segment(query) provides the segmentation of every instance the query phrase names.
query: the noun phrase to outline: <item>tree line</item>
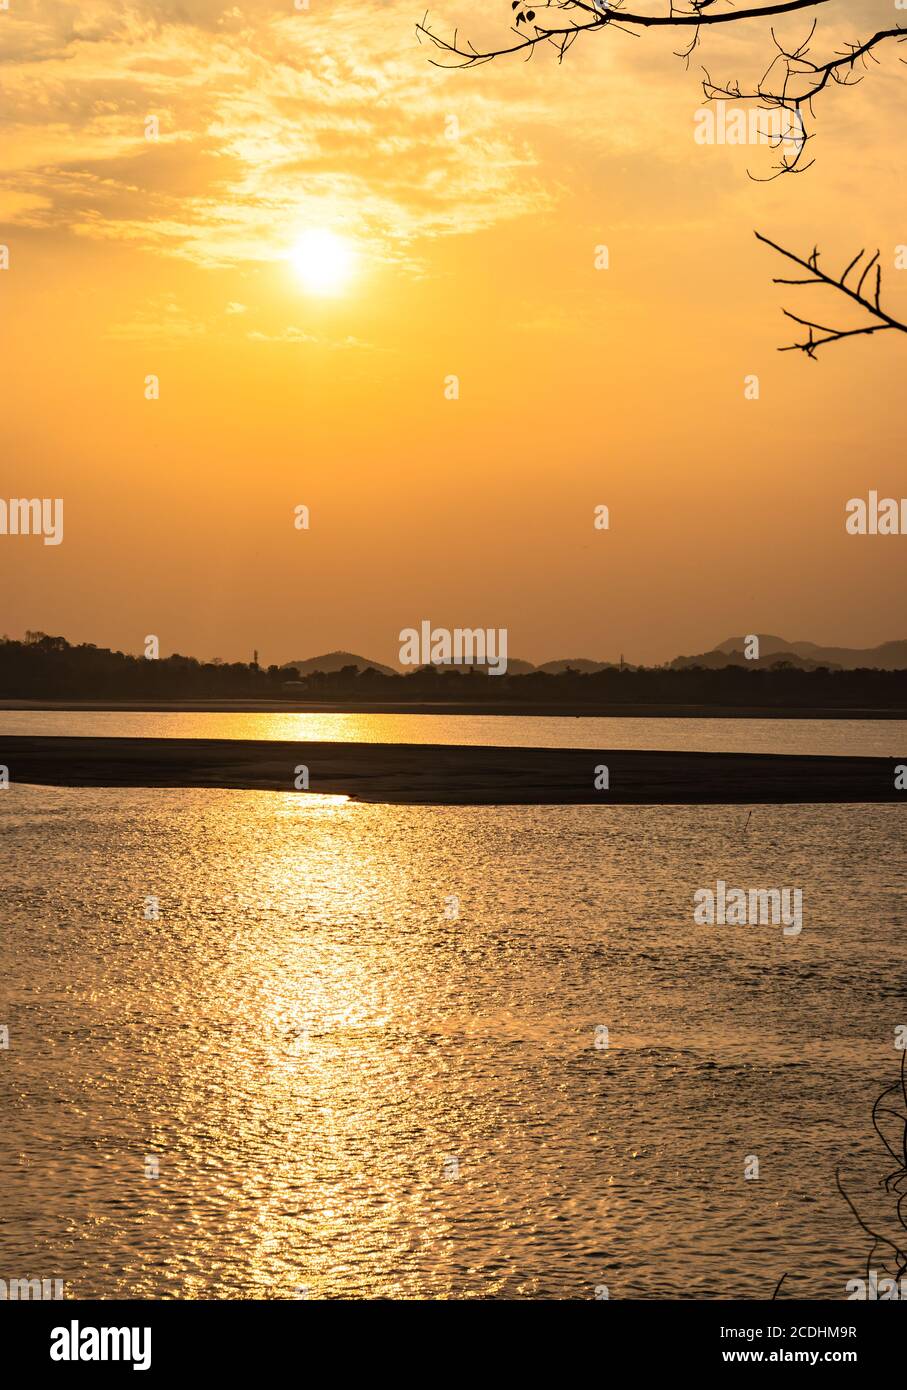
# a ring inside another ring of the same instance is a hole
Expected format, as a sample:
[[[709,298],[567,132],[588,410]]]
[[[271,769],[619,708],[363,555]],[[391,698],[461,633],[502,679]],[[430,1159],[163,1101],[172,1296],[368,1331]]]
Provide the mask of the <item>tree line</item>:
[[[327,703],[432,703],[600,711],[615,705],[763,708],[768,710],[855,709],[907,713],[907,671],[877,669],[837,670],[824,667],[800,669],[780,659],[747,667],[608,667],[588,674],[570,669],[555,674],[538,671],[498,676],[449,668],[421,667],[405,674],[387,674],[350,665],[333,672],[317,671],[301,676],[294,669],[237,662],[203,661],[177,654],[153,660],[87,644],[71,645],[62,637],[30,632],[25,641],[0,640],[0,701],[163,701],[223,699]]]

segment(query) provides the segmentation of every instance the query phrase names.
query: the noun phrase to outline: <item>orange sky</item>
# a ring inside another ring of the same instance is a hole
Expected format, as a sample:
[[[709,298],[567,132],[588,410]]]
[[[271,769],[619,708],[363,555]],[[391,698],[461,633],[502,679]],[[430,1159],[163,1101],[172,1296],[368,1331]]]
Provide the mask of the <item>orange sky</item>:
[[[900,168],[905,71],[890,50],[857,90],[831,90],[817,103],[813,169],[766,185],[746,178],[771,166],[768,150],[701,146],[692,139],[702,74],[758,78],[769,58],[764,24],[708,33],[688,72],[672,54],[677,36],[599,33],[577,43],[561,67],[548,52],[460,73],[438,71],[414,36],[422,9],[403,0],[284,4],[11,2],[0,23],[5,85],[0,240],[10,247],[10,269],[0,273],[4,340],[4,496],[64,497],[64,544],[0,535],[1,631],[20,637],[28,627],[137,652],[150,632],[167,652],[279,662],[341,647],[394,663],[399,629],[420,623],[508,628],[510,656],[536,661],[571,656],[660,661],[746,631],[860,646],[905,635],[905,537],[847,537],[844,502],[871,489],[907,496],[901,424],[906,341],[893,334],[828,347],[817,364],[774,349],[792,338],[781,305],[843,317],[814,289],[783,291],[770,277],[789,272],[751,236],[754,228],[804,252],[817,241],[837,270],[862,246],[881,247],[890,310],[907,314],[907,275],[894,269],[895,246],[907,242]],[[338,294],[313,294],[288,258],[310,228],[336,232],[356,256],[352,276]],[[891,4],[848,0],[822,14],[816,54],[898,21]],[[506,34],[510,3],[445,0],[433,21],[479,38]],[[612,529],[593,530],[593,509],[608,504]],[[744,376],[759,374],[760,400],[744,400]],[[160,400],[144,400],[146,375],[160,376]],[[297,504],[311,508],[310,530],[293,527]],[[459,376],[460,400],[444,400],[444,379]],[[598,244],[610,247],[610,270],[593,268]],[[778,32],[801,38],[809,25],[792,18]],[[159,117],[160,140],[145,140],[147,116]]]

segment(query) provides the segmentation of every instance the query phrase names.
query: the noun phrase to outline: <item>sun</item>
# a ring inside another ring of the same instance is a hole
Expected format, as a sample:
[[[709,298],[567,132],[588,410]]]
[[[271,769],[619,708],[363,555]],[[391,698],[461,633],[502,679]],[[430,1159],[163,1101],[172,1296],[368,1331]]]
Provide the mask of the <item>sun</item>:
[[[299,278],[305,287],[313,293],[325,295],[338,293],[346,286],[352,274],[355,262],[355,254],[350,244],[342,237],[326,229],[309,229],[299,238],[290,254],[290,259]]]

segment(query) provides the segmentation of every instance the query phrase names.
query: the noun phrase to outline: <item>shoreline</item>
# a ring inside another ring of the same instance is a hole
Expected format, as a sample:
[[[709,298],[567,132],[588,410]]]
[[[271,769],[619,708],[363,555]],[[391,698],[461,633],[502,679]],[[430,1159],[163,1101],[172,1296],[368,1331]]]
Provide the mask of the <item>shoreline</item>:
[[[907,795],[895,789],[895,758],[760,754],[497,747],[463,745],[343,743],[213,739],[162,739],[0,735],[0,764],[8,766],[10,783],[75,787],[214,788],[338,795],[365,802],[496,805],[515,804],[742,804],[905,803]],[[603,764],[608,770],[608,789],[595,789],[596,772]],[[296,790],[297,767],[308,769],[308,790]]]
[[[907,708],[823,707],[784,708],[756,706],[654,705],[649,704],[573,705],[567,707],[518,703],[483,703],[429,702],[407,703],[352,701],[318,702],[267,700],[203,700],[158,701],[148,700],[122,701],[71,700],[51,701],[0,699],[0,711],[20,711],[173,713],[388,714],[485,716],[489,715],[552,718],[653,718],[823,720],[907,720]]]

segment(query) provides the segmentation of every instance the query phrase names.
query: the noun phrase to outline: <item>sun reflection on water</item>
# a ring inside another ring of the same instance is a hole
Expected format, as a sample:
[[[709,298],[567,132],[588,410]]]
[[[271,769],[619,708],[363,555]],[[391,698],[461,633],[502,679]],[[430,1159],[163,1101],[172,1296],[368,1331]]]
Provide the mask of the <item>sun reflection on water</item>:
[[[830,1253],[846,1241],[846,1214],[821,1192],[809,1208],[778,1209],[779,1193],[833,1154],[844,1128],[849,1147],[861,1141],[860,1083],[875,1078],[876,1054],[853,1055],[843,1077],[837,1038],[844,1013],[848,1037],[873,1037],[874,997],[867,984],[880,959],[907,969],[907,948],[889,895],[907,890],[900,839],[887,808],[762,808],[746,838],[729,842],[722,808],[452,807],[377,806],[309,793],[10,788],[1,853],[8,857],[0,966],[18,1045],[4,1054],[0,1159],[7,1174],[0,1248],[10,1269],[44,1262],[75,1297],[585,1297],[601,1279],[638,1296],[715,1296],[716,1251],[732,1232],[745,1296],[762,1296],[779,1239],[804,1276],[831,1279]],[[720,941],[691,934],[688,893],[720,843],[730,873],[796,882],[809,873],[822,937],[785,943],[785,969],[797,971],[798,991],[753,990],[752,981],[778,969],[778,942],[753,932]],[[766,1113],[786,1114],[797,1107],[775,1159],[780,1189],[765,1183],[765,1205],[725,1180],[728,1115],[741,1132]],[[591,1043],[599,1022],[611,1025],[613,1046],[601,1053]],[[148,893],[160,895],[160,919],[146,921],[140,908]],[[810,1081],[792,1089],[790,1067],[805,1068]],[[159,1178],[145,1177],[146,1155],[159,1158]],[[455,921],[443,912],[451,892],[461,904]],[[869,903],[875,928],[869,945],[862,926]]]

